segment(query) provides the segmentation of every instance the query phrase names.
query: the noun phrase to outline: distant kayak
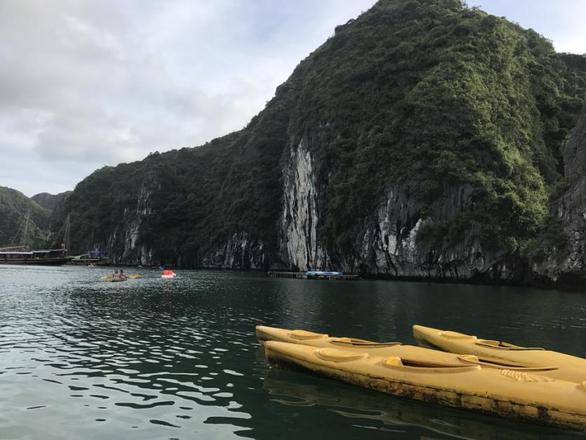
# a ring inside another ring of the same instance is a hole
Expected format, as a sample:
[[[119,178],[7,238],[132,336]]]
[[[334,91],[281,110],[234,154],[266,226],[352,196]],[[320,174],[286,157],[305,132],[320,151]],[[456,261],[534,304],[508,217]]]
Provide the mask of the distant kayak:
[[[164,269],[161,275],[162,278],[168,279],[176,277],[176,273],[173,271],[169,269]]]
[[[128,279],[127,277],[111,276],[107,276],[102,278],[102,281],[109,282],[120,282],[127,281]]]
[[[129,280],[134,280],[142,278],[141,275],[137,274],[131,274],[129,275],[111,275],[103,277],[101,279],[106,282],[121,282]]]

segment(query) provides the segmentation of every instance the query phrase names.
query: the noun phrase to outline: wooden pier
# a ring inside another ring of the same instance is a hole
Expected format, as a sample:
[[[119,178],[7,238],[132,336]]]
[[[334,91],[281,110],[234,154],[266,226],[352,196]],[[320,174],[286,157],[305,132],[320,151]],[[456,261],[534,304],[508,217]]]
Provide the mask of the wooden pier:
[[[359,275],[345,274],[319,275],[309,275],[305,272],[290,272],[272,271],[267,272],[267,276],[271,278],[279,278],[302,279],[332,280],[339,280],[352,281],[360,279]]]

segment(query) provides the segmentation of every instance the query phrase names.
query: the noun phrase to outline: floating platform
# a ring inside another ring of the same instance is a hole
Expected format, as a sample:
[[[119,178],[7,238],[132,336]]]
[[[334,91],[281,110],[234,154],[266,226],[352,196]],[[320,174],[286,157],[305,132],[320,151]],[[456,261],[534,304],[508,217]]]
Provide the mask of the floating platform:
[[[82,256],[77,256],[71,258],[68,264],[73,265],[97,266],[110,266],[111,262],[109,258],[102,257],[98,258],[90,258]]]
[[[328,273],[321,274],[317,274],[314,272],[290,272],[272,271],[267,272],[267,276],[271,278],[279,278],[302,279],[332,280],[339,280],[354,281],[360,279],[359,275],[350,274]]]

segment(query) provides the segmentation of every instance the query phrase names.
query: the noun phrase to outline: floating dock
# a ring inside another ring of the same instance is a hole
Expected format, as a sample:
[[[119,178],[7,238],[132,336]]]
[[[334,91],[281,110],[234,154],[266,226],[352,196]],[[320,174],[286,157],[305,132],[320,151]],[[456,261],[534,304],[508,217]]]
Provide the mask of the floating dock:
[[[111,262],[109,258],[99,257],[101,258],[92,258],[84,256],[76,256],[71,258],[68,264],[73,265],[97,266],[110,266]]]
[[[272,271],[267,272],[267,276],[271,278],[279,278],[302,279],[307,279],[330,280],[341,280],[352,281],[357,280],[360,278],[358,275],[348,274],[321,274],[317,275],[313,274],[309,274],[305,272],[290,272]]]

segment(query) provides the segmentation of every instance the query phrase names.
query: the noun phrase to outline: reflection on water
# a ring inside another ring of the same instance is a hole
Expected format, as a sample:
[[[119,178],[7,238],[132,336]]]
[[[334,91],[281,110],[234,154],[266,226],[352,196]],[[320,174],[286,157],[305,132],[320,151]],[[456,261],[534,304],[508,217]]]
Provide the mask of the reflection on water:
[[[351,386],[339,385],[334,381],[313,379],[299,372],[276,369],[270,371],[264,385],[273,401],[292,408],[318,408],[332,412],[347,419],[355,425],[367,425],[380,432],[390,432],[405,434],[419,432],[420,437],[442,439],[475,439],[480,440],[489,439],[534,440],[555,436],[560,431],[539,426],[525,426],[521,429],[513,422],[501,421],[496,426],[493,417],[474,414],[464,411],[438,407],[414,401],[373,393]],[[346,427],[342,425],[341,429],[336,434],[335,438],[352,438],[343,432]],[[580,438],[580,434],[564,433],[569,438]]]
[[[175,280],[161,280],[156,271],[141,270],[142,279],[119,283],[103,283],[100,278],[111,271],[97,268],[43,268],[0,266],[0,439],[52,439],[73,438],[96,439],[224,438],[237,437],[264,438],[389,438],[511,438],[523,439],[586,437],[398,399],[305,374],[269,368],[254,337],[254,325],[263,324],[310,329],[371,339],[412,341],[410,326],[416,322],[511,340],[520,344],[543,345],[586,356],[586,297],[581,295],[520,289],[381,282],[329,282],[269,279],[255,274],[183,272]]]

